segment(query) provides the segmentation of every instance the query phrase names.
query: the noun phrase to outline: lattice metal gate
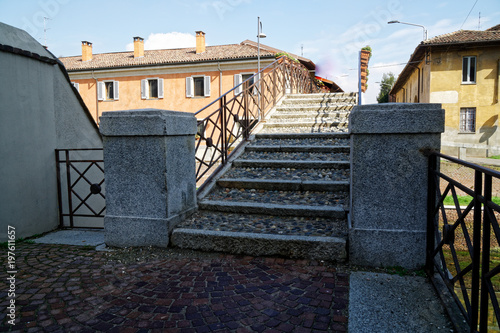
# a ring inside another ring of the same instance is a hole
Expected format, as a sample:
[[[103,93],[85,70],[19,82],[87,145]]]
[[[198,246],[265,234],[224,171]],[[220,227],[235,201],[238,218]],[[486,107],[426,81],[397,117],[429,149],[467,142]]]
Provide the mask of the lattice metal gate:
[[[105,201],[104,167],[103,158],[103,149],[95,148],[87,149],[56,149],[55,153],[56,157],[58,192],[59,216],[61,228],[103,228],[103,220],[106,206]]]

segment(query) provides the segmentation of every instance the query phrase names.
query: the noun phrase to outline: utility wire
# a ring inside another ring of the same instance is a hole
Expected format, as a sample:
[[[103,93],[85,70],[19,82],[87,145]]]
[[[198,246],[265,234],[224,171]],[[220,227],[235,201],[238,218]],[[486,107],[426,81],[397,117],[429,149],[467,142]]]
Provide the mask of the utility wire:
[[[471,9],[466,18],[462,24],[460,28],[461,31],[462,29],[462,28],[466,22],[468,18],[475,6],[479,0],[476,0],[474,4]]]

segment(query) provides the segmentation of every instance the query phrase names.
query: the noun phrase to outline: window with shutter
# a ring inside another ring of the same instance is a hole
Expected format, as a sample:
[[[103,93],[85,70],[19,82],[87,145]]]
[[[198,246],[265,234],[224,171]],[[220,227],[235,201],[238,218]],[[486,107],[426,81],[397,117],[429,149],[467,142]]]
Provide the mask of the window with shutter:
[[[142,79],[141,82],[141,98],[143,99],[147,99],[148,92],[147,91],[147,81],[146,79]]]
[[[98,100],[100,101],[104,100],[104,82],[98,82],[97,84],[98,96]]]
[[[114,81],[113,91],[114,93],[114,100],[119,100],[119,83],[118,81]]]
[[[158,79],[158,98],[164,98],[164,79]]]
[[[462,74],[462,83],[467,84],[472,84],[476,83],[476,57],[474,56],[465,56],[467,57],[463,57]]]
[[[186,77],[186,97],[188,97],[189,98],[194,96],[194,92],[193,90],[194,84],[193,80],[194,81],[192,77]]]
[[[210,97],[211,93],[211,77],[209,76],[205,76],[204,79],[204,96],[206,97]]]
[[[237,95],[239,95],[242,91],[242,85],[241,87],[242,79],[242,75],[240,74],[235,74],[234,77],[234,86],[237,88],[234,90],[234,94]]]

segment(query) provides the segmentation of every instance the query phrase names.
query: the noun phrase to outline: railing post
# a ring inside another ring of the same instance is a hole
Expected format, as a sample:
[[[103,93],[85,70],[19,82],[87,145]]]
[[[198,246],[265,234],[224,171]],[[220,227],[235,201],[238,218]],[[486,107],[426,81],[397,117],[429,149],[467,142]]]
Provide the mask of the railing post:
[[[245,140],[248,140],[249,136],[249,118],[248,99],[248,91],[244,89],[243,94],[244,116],[243,127],[244,125],[244,136]]]
[[[484,198],[485,200],[483,218],[482,256],[481,283],[480,308],[480,322],[479,320],[480,327],[479,332],[488,332],[488,313],[489,291],[485,277],[488,273],[490,269],[489,267],[490,263],[490,248],[491,226],[491,222],[489,218],[489,214],[485,211],[488,209],[485,203],[492,200],[492,175],[484,174]],[[481,212],[481,205],[479,202],[479,212]],[[480,189],[478,193],[481,193]]]
[[[222,164],[224,165],[226,164],[227,156],[227,124],[226,102],[226,96],[223,96],[220,100],[220,109],[222,113],[221,116],[221,132],[222,130],[221,137],[222,150],[221,152]]]
[[[273,69],[273,100],[273,105],[276,105],[276,92],[277,78],[276,69]]]
[[[436,189],[437,185],[435,179],[435,172],[437,169],[437,157],[434,153],[430,152],[428,164],[428,182],[427,205],[427,252],[425,269],[428,276],[432,276],[434,273],[434,260],[433,255],[435,244],[435,226],[436,216],[435,212],[436,206]]]
[[[61,186],[62,186],[61,178],[60,157],[60,152],[57,148],[55,151],[56,157],[56,169],[57,173],[58,201],[59,221],[59,227],[62,228],[63,226],[63,212],[62,203],[62,190]]]
[[[73,228],[74,224],[73,217],[72,196],[72,190],[70,172],[71,172],[70,163],[70,155],[69,150],[66,149],[65,152],[66,173],[66,177],[68,193],[68,206],[70,217],[69,215],[70,223],[70,227]]]
[[[480,282],[481,238],[481,225],[482,221],[481,216],[481,202],[477,199],[482,193],[482,172],[475,170],[474,187],[474,202],[473,215],[473,242],[472,261],[471,294],[471,304],[470,325],[471,331],[476,331],[478,323],[479,305],[479,288]]]

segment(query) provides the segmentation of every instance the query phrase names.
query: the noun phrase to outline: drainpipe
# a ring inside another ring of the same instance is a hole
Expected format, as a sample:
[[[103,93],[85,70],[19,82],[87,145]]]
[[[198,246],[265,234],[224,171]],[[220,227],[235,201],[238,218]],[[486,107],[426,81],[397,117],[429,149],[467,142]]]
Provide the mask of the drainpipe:
[[[97,78],[94,77],[94,72],[92,69],[91,75],[94,80],[95,80],[96,94],[96,122],[98,126],[99,124],[99,116],[98,99],[98,82]]]
[[[219,72],[219,97],[223,96],[222,95],[222,71],[220,67],[220,62],[218,62],[217,65]]]

